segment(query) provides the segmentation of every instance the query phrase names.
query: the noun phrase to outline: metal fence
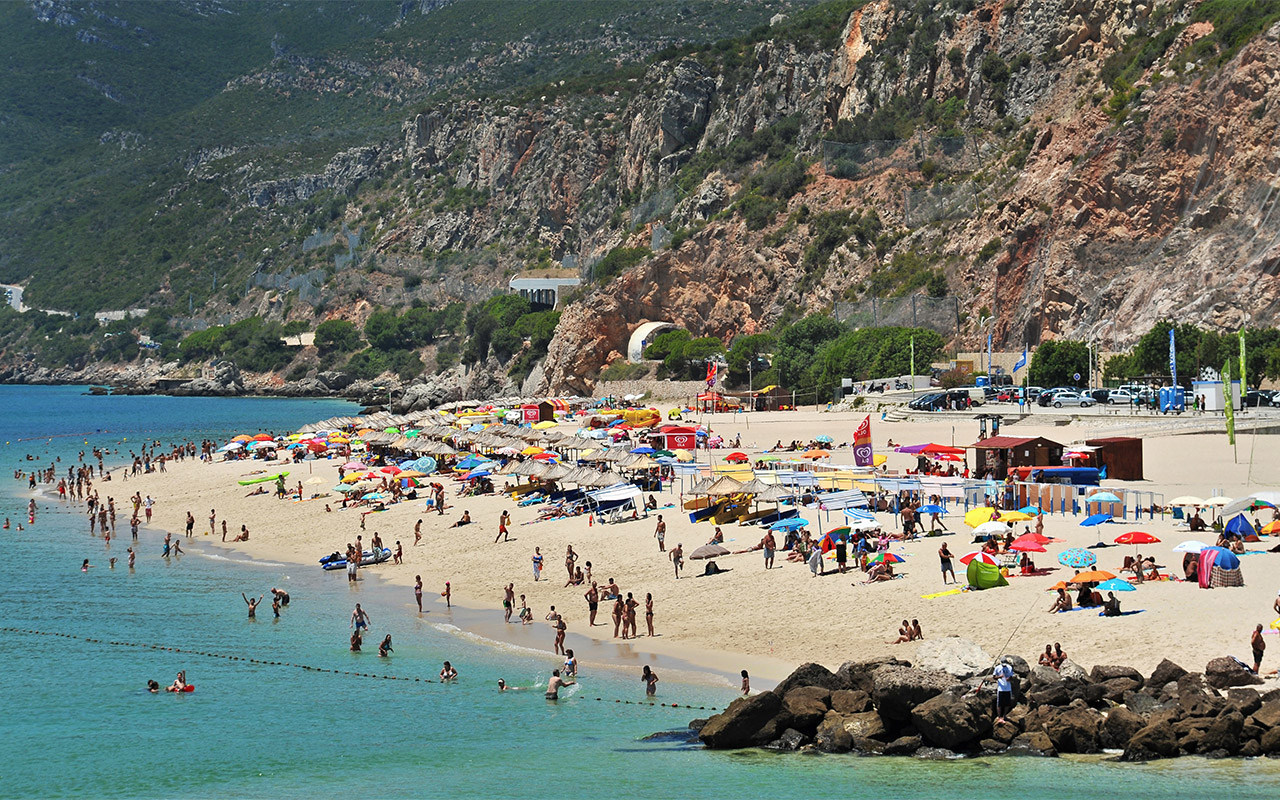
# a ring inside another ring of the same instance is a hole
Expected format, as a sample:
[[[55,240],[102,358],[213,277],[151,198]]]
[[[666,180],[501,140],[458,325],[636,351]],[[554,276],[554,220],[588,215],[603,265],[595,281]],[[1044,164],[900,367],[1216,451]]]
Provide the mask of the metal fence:
[[[939,220],[964,218],[976,213],[978,205],[977,188],[971,180],[960,184],[938,183],[925,189],[915,190],[904,190],[903,205],[904,222],[909,227],[914,228]]]

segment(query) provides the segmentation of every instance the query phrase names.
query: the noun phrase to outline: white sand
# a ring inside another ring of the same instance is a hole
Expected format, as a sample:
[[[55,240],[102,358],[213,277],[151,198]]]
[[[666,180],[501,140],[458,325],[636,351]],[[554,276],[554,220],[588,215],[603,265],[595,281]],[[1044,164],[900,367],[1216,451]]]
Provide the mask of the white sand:
[[[1170,549],[1184,539],[1208,537],[1175,530],[1171,519],[1081,528],[1080,517],[1048,516],[1045,534],[1064,540],[1035,557],[1038,565],[1058,568],[1046,577],[1010,577],[1010,587],[931,599],[920,596],[943,590],[936,550],[944,540],[956,556],[971,551],[969,531],[958,514],[945,519],[956,535],[893,546],[907,557],[901,580],[862,586],[860,572],[814,579],[805,565],[778,560],[775,570],[765,571],[759,551],[717,559],[729,574],[694,578],[704,562],[686,562],[686,577],[676,581],[666,554],[659,553],[653,534],[656,517],[590,528],[586,517],[528,525],[538,508],[518,508],[506,497],[455,498],[451,489],[445,517],[428,512],[420,500],[367,517],[365,544],[376,529],[388,547],[403,542],[406,564],[373,566],[379,576],[404,587],[407,614],[415,574],[424,577],[426,605],[450,580],[455,604],[489,610],[500,619],[503,585],[514,581],[516,594],[525,594],[539,624],[552,603],[566,616],[571,634],[588,633],[584,587],[565,587],[564,549],[571,544],[602,586],[611,576],[642,603],[646,592],[654,593],[656,638],[644,637],[643,607],[637,622],[643,636],[627,649],[675,655],[719,669],[749,668],[762,678],[777,678],[802,661],[817,661],[834,667],[845,660],[895,652],[909,659],[916,645],[889,645],[902,618],[918,618],[926,636],[955,635],[974,640],[991,653],[1014,652],[1033,660],[1046,643],[1058,642],[1078,664],[1129,664],[1147,672],[1166,656],[1189,669],[1201,669],[1210,658],[1230,654],[1250,661],[1248,639],[1253,626],[1276,618],[1272,605],[1280,585],[1280,553],[1243,557],[1244,588],[1202,590],[1188,583],[1149,583],[1119,596],[1125,610],[1143,609],[1143,614],[1101,619],[1094,610],[1048,615],[1052,596],[1044,590],[1073,572],[1056,564],[1058,551],[1142,529],[1163,540],[1138,550],[1157,555],[1161,567],[1180,575],[1181,555]],[[248,543],[222,545],[256,558],[316,566],[317,559],[354,541],[360,532],[358,511],[338,511],[339,496],[296,504],[267,496],[244,497],[250,489],[235,483],[262,462],[184,463],[159,474],[110,486],[112,494],[150,493],[157,501],[154,525],[181,532],[187,509],[195,515],[197,535],[207,530],[210,507],[228,521],[232,536],[246,523],[252,534]],[[1273,437],[1242,435],[1237,465],[1222,433],[1151,437],[1145,440],[1146,481],[1105,485],[1163,492],[1166,500],[1180,494],[1241,496],[1251,490],[1272,489],[1280,461]],[[760,452],[776,440],[809,439],[824,432],[847,442],[864,415],[801,411],[711,418],[716,431],[730,439],[740,431],[745,452]],[[874,442],[970,444],[978,437],[976,420],[938,417],[924,422],[884,423],[873,419]],[[1093,419],[1063,427],[1025,422],[1001,430],[1006,435],[1045,435],[1060,442],[1136,432],[1128,421]],[[668,523],[667,546],[682,542],[687,554],[711,537],[710,525],[689,523],[687,514],[672,507],[661,511]],[[306,491],[326,491],[336,483],[337,462],[308,462],[290,469],[289,487],[318,475],[325,480]],[[730,550],[754,546],[764,533],[756,527],[725,527]],[[1100,568],[1116,572],[1132,546],[1098,550]],[[494,544],[498,517],[503,508],[511,510],[513,542]],[[602,602],[593,636],[611,639],[610,604]],[[530,560],[537,545],[547,559],[542,582],[533,583]],[[912,468],[915,457],[889,454],[890,469]],[[455,530],[446,527],[468,509],[476,524]],[[423,546],[413,547],[413,524],[423,518]],[[830,526],[808,514],[816,532],[839,524],[834,514]],[[852,451],[837,450],[834,463],[852,463]],[[1280,642],[1270,637],[1269,660],[1280,658]],[[547,627],[544,644],[550,653],[553,636]],[[679,502],[665,492],[659,502]],[[893,517],[880,516],[891,529]]]

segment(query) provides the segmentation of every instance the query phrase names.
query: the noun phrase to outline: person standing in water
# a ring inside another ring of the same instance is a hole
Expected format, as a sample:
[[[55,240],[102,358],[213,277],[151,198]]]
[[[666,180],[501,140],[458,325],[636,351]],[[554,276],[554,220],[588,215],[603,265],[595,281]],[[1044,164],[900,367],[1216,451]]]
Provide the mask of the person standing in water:
[[[656,694],[656,684],[660,681],[655,672],[651,670],[650,666],[644,664],[641,680],[644,682],[646,687],[645,692],[647,697],[654,697]]]
[[[446,581],[444,590],[441,592],[441,596],[445,598],[447,609],[451,609],[451,587],[450,582]]]
[[[744,669],[741,673],[742,680],[740,690],[743,697],[747,696],[750,692],[750,684],[748,671]]]
[[[553,669],[552,676],[549,680],[545,696],[547,700],[558,701],[558,691],[560,687],[573,685],[574,681],[567,681],[562,678],[559,669]]]
[[[423,582],[420,574],[415,577],[414,593],[418,608],[419,613],[423,613],[422,604]]]
[[[369,615],[364,611],[359,603],[357,603],[352,613],[350,623],[350,628],[358,631],[363,630],[368,630],[371,621]]]
[[[256,609],[263,597],[261,594],[256,600],[249,599],[242,591],[242,597],[248,608],[248,618],[252,619],[256,618]]]

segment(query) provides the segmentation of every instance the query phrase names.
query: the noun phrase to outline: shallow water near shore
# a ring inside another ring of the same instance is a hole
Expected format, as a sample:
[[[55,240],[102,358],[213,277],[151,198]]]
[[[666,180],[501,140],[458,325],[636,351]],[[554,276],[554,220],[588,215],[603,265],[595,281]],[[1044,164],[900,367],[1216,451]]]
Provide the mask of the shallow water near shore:
[[[1147,765],[1116,764],[1102,759],[984,759],[943,761],[710,751],[672,741],[643,741],[653,732],[678,730],[735,696],[722,676],[663,670],[658,700],[680,709],[645,703],[637,668],[594,668],[586,657],[582,682],[550,705],[539,690],[557,660],[541,652],[550,638],[489,635],[495,625],[468,611],[450,615],[435,605],[421,617],[373,578],[349,589],[343,575],[278,563],[249,563],[211,551],[196,536],[180,558],[160,559],[159,532],[142,531],[136,570],[126,568],[128,536],[110,543],[90,537],[81,511],[43,495],[35,528],[1,533],[13,563],[0,603],[0,626],[76,637],[0,631],[0,686],[9,707],[0,719],[0,796],[289,797],[347,792],[357,796],[556,797],[586,793],[625,797],[732,797],[783,795],[803,797],[1055,797],[1080,790],[1154,799],[1222,793],[1235,797],[1274,797],[1280,784],[1280,762],[1186,759]],[[82,449],[156,437],[165,442],[267,428],[280,430],[355,409],[337,401],[82,396],[79,387],[3,387],[0,439],[6,473],[61,456],[60,475]],[[241,591],[258,596],[273,586],[287,586],[293,601],[277,622],[265,604],[256,621],[247,621]],[[363,654],[347,652],[349,614],[359,600],[374,620]],[[25,520],[26,485],[9,479],[0,491],[0,516]],[[193,695],[149,695],[144,688],[148,677],[167,684],[180,668],[197,687]],[[462,678],[450,686],[433,681],[444,658],[458,666]],[[130,483],[111,481],[97,487],[124,507]],[[396,651],[386,660],[376,656],[376,642],[390,632]],[[528,691],[500,694],[494,687],[499,676]],[[85,557],[95,565],[86,575],[78,567]]]

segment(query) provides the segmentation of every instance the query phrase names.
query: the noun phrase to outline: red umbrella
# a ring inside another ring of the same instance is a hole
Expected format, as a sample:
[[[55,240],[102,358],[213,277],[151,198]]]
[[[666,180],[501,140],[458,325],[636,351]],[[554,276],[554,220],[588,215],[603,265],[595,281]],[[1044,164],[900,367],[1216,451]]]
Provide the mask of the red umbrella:
[[[985,551],[974,551],[963,556],[959,559],[962,564],[967,565],[976,558],[981,563],[999,566],[1001,561],[993,555]]]
[[[261,433],[254,436],[254,441],[273,441],[274,437],[269,434]]]
[[[739,452],[735,452],[725,456],[725,461],[730,462],[744,462],[750,460],[746,454]]]
[[[1010,545],[1009,549],[1021,552],[1046,552],[1045,548],[1038,542],[1031,538],[1031,535],[1023,535],[1017,539]]]
[[[399,467],[393,465],[383,466],[380,471],[383,473],[394,475],[402,471]]]
[[[1134,544],[1132,545],[1158,543],[1162,540],[1148,533],[1140,531],[1131,531],[1116,537],[1114,541],[1119,544]]]

